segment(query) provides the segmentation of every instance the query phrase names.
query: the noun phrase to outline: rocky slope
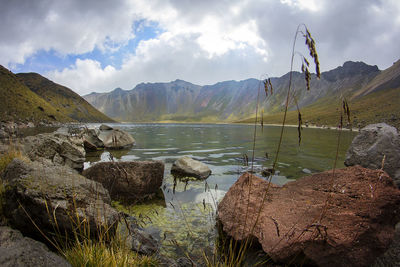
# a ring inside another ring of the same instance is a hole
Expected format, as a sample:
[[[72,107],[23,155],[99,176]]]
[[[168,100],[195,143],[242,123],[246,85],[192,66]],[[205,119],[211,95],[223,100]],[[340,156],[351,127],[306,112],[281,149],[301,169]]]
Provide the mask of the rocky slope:
[[[259,86],[263,87],[261,81],[254,79],[239,81],[227,81],[205,86],[199,86],[181,80],[177,80],[169,83],[141,83],[131,90],[123,90],[119,88],[109,93],[94,93],[84,96],[87,101],[112,118],[124,121],[164,121],[168,120],[179,121],[242,121],[247,122],[254,121],[255,104]],[[305,89],[304,75],[298,72],[293,72],[293,87],[300,107],[310,112],[304,112],[303,119],[312,121],[316,124],[336,124],[338,116],[337,110],[341,103],[341,98],[345,97],[349,100],[351,108],[355,110],[354,114],[355,124],[374,122],[370,117],[371,113],[375,112],[372,117],[381,120],[383,115],[387,119],[397,120],[400,110],[394,103],[399,99],[400,62],[395,63],[390,69],[381,71],[375,66],[371,66],[361,62],[345,62],[342,66],[323,73],[319,80],[312,76],[310,92]],[[274,90],[273,94],[266,98],[262,87],[260,101],[267,123],[274,123],[279,122],[284,105],[286,92],[289,81],[289,73],[279,78],[271,78]],[[289,116],[289,122],[296,123],[297,113],[293,112]],[[385,114],[376,116],[375,107],[379,107]],[[293,103],[290,109],[294,110]]]
[[[29,73],[15,74],[0,65],[0,113],[2,121],[24,121],[52,123],[59,122],[94,122],[113,121],[111,119],[94,108],[88,102],[68,88],[53,82],[35,73]]]

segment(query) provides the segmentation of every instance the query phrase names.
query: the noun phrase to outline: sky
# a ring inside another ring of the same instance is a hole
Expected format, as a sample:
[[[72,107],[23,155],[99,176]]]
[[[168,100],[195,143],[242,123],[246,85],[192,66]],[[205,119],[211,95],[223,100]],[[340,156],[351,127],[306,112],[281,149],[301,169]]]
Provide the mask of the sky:
[[[128,90],[143,82],[167,82],[180,79],[201,85],[213,84],[222,81],[266,77],[279,77],[289,72],[293,41],[298,25],[305,24],[315,39],[322,72],[341,66],[346,60],[360,61],[386,69],[400,58],[400,0],[394,0],[33,0],[0,0],[0,64],[14,72],[36,72],[83,95],[93,92],[108,92],[118,87]],[[296,49],[294,70],[299,70],[301,63],[300,54],[306,55],[303,37],[299,34]]]

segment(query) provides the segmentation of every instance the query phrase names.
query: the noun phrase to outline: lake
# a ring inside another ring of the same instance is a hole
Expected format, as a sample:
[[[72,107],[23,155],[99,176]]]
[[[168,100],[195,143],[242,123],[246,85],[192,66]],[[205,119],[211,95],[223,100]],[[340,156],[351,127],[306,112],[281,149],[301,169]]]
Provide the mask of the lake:
[[[243,156],[247,155],[251,166],[254,126],[233,124],[110,124],[110,126],[120,128],[132,134],[136,141],[136,145],[128,149],[117,151],[106,151],[87,153],[86,168],[98,161],[106,161],[159,160],[165,163],[164,183],[162,189],[163,198],[154,200],[144,204],[127,207],[123,207],[116,203],[114,205],[139,218],[144,229],[151,234],[162,244],[161,253],[167,256],[176,258],[188,253],[195,259],[201,257],[203,251],[208,252],[213,249],[216,236],[215,217],[215,208],[224,195],[243,172],[252,167],[244,166]],[[320,172],[333,168],[337,149],[339,131],[335,130],[304,128],[302,132],[302,143],[298,145],[298,137],[297,128],[293,127],[285,128],[283,141],[278,159],[277,171],[272,178],[272,182],[281,185],[299,178],[310,173]],[[260,172],[262,168],[271,167],[276,153],[281,128],[277,126],[266,126],[262,129],[258,125],[253,169],[261,176]],[[176,181],[169,172],[173,162],[178,158],[185,155],[206,163],[212,171],[212,175],[205,181]],[[346,151],[356,133],[349,131],[342,131],[338,152],[337,168],[342,168]],[[98,124],[92,124],[88,127],[99,126]]]

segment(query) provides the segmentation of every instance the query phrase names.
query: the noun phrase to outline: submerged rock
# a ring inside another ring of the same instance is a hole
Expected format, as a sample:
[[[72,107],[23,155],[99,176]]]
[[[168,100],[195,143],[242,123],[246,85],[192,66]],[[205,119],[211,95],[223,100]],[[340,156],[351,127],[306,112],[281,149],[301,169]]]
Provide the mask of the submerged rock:
[[[48,249],[44,244],[27,237],[25,237],[18,231],[4,226],[0,226],[0,266],[6,267],[7,266],[23,266],[34,267],[38,266],[51,267],[57,266],[58,267],[64,267],[71,266],[66,260]]]
[[[83,175],[89,179],[99,182],[110,192],[111,198],[120,200],[133,201],[140,201],[153,196],[159,191],[162,184],[164,171],[164,163],[160,161],[133,161],[129,162],[101,162],[94,165],[84,171]]]
[[[211,173],[211,171],[207,165],[199,161],[193,159],[187,156],[183,156],[174,162],[171,169],[171,173],[176,176],[187,177],[193,177],[201,179],[205,179],[209,177]]]
[[[379,123],[366,126],[360,132],[354,139],[347,152],[345,161],[345,165],[348,166],[360,165],[366,168],[373,169],[381,169],[383,163],[383,170],[387,172],[393,179],[398,187],[400,188],[400,138],[399,134],[395,128],[384,123]]]
[[[261,245],[263,249],[274,261],[289,264],[301,263],[322,266],[367,266],[374,262],[375,258],[384,252],[388,247],[394,236],[394,226],[398,222],[400,214],[400,190],[394,185],[393,181],[384,171],[366,169],[359,166],[355,166],[344,169],[336,170],[335,175],[330,171],[307,176],[279,187],[253,175],[247,173],[241,176],[238,180],[229,190],[218,207],[218,217],[223,226],[223,230],[230,236],[237,240],[243,240],[249,237],[254,237]]]
[[[110,206],[110,198],[108,193],[101,184],[85,178],[66,166],[59,166],[45,165],[38,162],[26,162],[15,158],[7,167],[4,173],[5,189],[4,214],[11,226],[19,230],[26,235],[40,239],[44,239],[34,224],[48,237],[52,238],[57,228],[60,235],[64,235],[73,236],[74,229],[79,222],[88,222],[83,224],[92,235],[96,235],[100,229],[108,229],[111,234],[116,226],[118,219],[118,212]]]

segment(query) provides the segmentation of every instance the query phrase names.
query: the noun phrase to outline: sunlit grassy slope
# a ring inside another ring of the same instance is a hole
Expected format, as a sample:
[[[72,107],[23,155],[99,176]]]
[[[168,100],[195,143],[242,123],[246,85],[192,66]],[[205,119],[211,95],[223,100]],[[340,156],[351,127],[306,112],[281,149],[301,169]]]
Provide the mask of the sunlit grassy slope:
[[[81,122],[109,122],[113,120],[97,110],[81,97],[70,89],[66,87],[53,82],[36,73],[21,73],[16,75],[21,83],[25,84],[29,89],[41,97],[58,111],[74,120]]]
[[[40,121],[45,120],[51,122],[70,122],[75,120],[64,114],[48,103],[43,99],[32,91],[22,83],[19,80],[15,75],[4,67],[0,66],[0,110],[1,120],[5,121],[10,120],[17,120]]]

